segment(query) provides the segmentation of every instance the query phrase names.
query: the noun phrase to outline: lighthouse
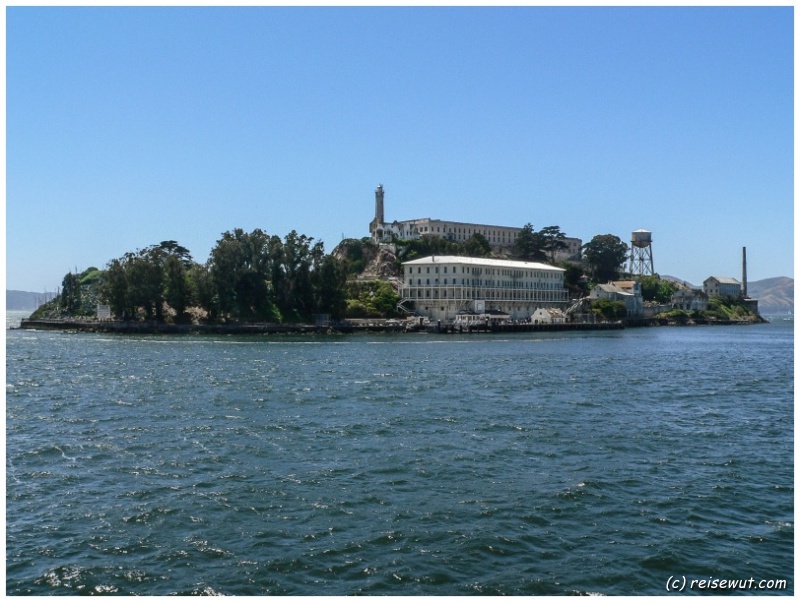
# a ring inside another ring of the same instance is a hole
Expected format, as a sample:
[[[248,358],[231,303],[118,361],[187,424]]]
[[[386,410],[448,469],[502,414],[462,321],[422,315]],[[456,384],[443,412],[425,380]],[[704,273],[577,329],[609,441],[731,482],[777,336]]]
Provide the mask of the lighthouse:
[[[384,229],[384,190],[382,184],[379,184],[375,191],[375,216],[370,225],[370,233],[375,242],[379,242],[383,239]]]

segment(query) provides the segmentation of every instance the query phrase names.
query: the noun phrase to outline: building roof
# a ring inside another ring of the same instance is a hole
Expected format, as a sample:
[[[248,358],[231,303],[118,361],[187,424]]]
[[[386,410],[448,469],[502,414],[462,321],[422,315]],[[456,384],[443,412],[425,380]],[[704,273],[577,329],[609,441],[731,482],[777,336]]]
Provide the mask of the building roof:
[[[443,264],[453,264],[503,268],[514,269],[535,269],[556,272],[565,272],[565,269],[541,263],[510,260],[505,260],[486,258],[481,258],[458,256],[430,256],[401,263],[404,265],[417,266]]]
[[[450,220],[445,220],[438,218],[423,217],[405,220],[394,220],[390,225],[401,224],[415,224],[423,222],[431,222],[474,228],[513,230],[520,231],[523,227],[515,226],[494,225],[468,222],[462,222]]]
[[[605,284],[596,284],[595,288],[607,293],[614,293],[619,295],[634,296],[634,293],[623,289],[613,283],[609,283]]]
[[[737,280],[735,278],[729,277],[710,276],[705,282],[712,279],[716,280],[719,284],[729,284],[740,285],[741,283]]]
[[[679,297],[696,297],[707,298],[706,293],[701,290],[697,289],[681,289],[672,294],[672,298]]]

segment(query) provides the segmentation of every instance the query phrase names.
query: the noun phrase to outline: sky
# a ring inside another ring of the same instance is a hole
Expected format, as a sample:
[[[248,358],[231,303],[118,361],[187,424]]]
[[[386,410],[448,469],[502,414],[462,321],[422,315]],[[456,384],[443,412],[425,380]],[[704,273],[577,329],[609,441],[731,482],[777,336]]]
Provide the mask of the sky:
[[[652,230],[654,271],[700,285],[709,275],[741,277],[742,247],[747,247],[748,280],[794,275],[793,226],[793,7],[415,7],[6,7],[6,289],[54,292],[67,272],[105,266],[111,259],[165,240],[176,240],[204,263],[223,232],[239,228],[284,236],[293,230],[324,242],[328,253],[344,238],[368,236],[377,184],[385,186],[385,219],[433,218],[508,226],[559,226],[566,235],[588,241],[597,234],[615,234],[628,243],[634,229]]]

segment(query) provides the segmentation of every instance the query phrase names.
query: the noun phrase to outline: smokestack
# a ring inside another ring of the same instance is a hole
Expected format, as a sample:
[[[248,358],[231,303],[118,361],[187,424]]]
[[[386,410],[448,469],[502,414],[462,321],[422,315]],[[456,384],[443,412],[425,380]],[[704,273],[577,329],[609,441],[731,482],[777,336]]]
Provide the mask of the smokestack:
[[[743,298],[748,298],[747,287],[747,266],[746,247],[743,247],[742,254],[742,292]]]

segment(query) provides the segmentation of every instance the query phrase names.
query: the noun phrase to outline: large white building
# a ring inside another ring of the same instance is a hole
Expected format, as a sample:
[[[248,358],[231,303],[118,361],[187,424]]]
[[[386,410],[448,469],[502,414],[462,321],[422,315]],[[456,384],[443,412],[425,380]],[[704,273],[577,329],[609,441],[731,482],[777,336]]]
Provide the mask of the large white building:
[[[540,263],[455,256],[433,256],[404,262],[402,281],[400,288],[401,308],[428,317],[433,320],[450,321],[460,314],[484,314],[501,313],[506,314],[513,320],[528,320],[537,309],[544,307],[565,308],[568,301],[568,294],[563,285],[564,269]]]
[[[465,242],[474,234],[479,233],[485,237],[495,252],[508,253],[513,250],[516,238],[523,228],[461,222],[427,218],[422,218],[400,221],[386,222],[384,218],[384,189],[380,184],[375,191],[375,216],[370,225],[370,234],[376,242],[390,241],[393,235],[402,239],[413,239],[425,236],[437,236],[459,244]],[[579,260],[581,256],[582,240],[577,238],[564,238],[567,248],[556,252],[554,260]]]

